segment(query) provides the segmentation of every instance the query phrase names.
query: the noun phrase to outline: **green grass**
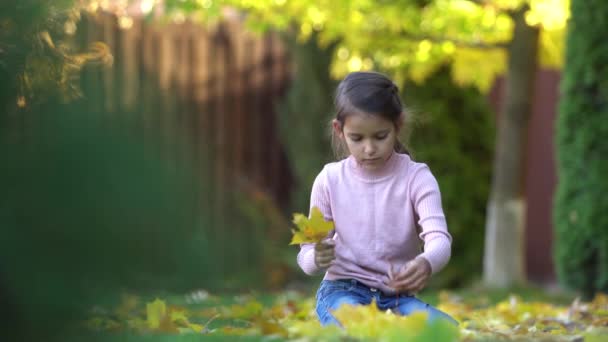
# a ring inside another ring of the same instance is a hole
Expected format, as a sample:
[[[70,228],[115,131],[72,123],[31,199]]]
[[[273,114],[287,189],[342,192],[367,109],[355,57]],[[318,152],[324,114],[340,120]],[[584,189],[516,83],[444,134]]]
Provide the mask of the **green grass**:
[[[485,288],[479,285],[466,288],[454,290],[449,290],[450,293],[461,297],[464,302],[477,303],[482,302],[491,305],[507,299],[512,295],[516,295],[524,301],[540,301],[549,302],[554,304],[565,305],[569,304],[578,296],[574,293],[561,290],[548,290],[540,287],[530,286],[514,287],[506,289],[497,289]],[[422,292],[419,296],[420,299],[432,305],[437,305],[439,298],[439,291],[432,291],[428,292]]]

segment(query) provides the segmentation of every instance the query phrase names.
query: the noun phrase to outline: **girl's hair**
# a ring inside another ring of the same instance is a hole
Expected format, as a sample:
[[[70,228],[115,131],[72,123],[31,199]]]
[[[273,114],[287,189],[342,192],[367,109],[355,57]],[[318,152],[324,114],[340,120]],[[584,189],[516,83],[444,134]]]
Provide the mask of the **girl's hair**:
[[[352,72],[345,77],[340,83],[337,88],[334,102],[336,113],[335,118],[343,128],[347,116],[354,114],[361,113],[379,116],[394,123],[396,129],[404,109],[399,94],[399,89],[388,77],[380,73],[374,72]],[[332,129],[331,139],[332,145],[336,158],[340,159],[345,158],[348,154],[348,150],[342,140],[337,137],[333,129]],[[410,154],[404,145],[397,138],[394,149],[396,153]]]

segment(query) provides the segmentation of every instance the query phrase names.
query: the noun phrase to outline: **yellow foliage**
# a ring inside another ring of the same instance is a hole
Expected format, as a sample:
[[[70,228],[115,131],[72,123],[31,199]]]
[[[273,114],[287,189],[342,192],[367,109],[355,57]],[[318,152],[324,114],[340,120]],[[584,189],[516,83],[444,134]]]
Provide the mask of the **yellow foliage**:
[[[564,63],[565,39],[565,28],[560,29],[550,30],[543,30],[540,32],[539,43],[541,47],[539,50],[539,61],[542,66],[553,69],[560,69]]]
[[[530,9],[525,17],[528,24],[533,26],[537,25],[541,26],[543,30],[553,31],[554,30],[562,30],[565,28],[570,15],[570,0],[529,0]]]
[[[146,323],[147,329],[145,329],[139,324],[143,323],[143,320],[134,320],[130,321],[130,326],[136,330],[148,330],[167,333],[180,333],[201,332],[205,329],[203,325],[192,323],[188,319],[186,310],[178,307],[172,307],[168,308],[165,302],[157,298],[152,302],[146,304]]]
[[[483,92],[487,92],[492,85],[496,77],[504,72],[506,68],[507,60],[506,52],[502,49],[481,50],[469,48],[458,48],[453,55],[453,61],[452,76],[456,83],[462,86],[474,85]]]
[[[413,81],[417,83],[421,83],[435,71],[436,71],[438,64],[441,64],[441,61],[435,60],[430,60],[432,61],[413,63],[412,66],[413,66],[410,71],[410,77]]]

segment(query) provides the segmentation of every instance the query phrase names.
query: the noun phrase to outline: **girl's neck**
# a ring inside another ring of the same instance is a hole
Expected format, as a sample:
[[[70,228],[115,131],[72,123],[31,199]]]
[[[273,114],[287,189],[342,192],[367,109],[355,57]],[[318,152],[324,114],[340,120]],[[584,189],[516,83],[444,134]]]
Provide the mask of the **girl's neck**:
[[[366,182],[377,182],[390,177],[392,175],[396,165],[397,165],[399,158],[396,152],[393,151],[387,159],[380,167],[373,169],[369,169],[364,166],[357,161],[354,156],[350,155],[346,161],[348,166],[356,177]]]

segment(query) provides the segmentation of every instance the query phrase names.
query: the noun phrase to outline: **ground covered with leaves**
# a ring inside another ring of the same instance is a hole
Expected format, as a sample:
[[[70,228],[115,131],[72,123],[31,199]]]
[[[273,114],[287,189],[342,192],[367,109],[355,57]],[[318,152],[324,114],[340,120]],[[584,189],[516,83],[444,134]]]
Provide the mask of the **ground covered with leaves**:
[[[314,299],[308,294],[288,292],[273,295],[253,294],[234,296],[216,296],[201,290],[182,296],[169,296],[153,298],[144,298],[133,295],[124,295],[114,305],[93,307],[85,324],[88,330],[107,337],[119,337],[147,338],[155,336],[164,341],[184,341],[197,340],[204,336],[212,340],[240,340],[255,341],[278,340],[319,341],[540,341],[608,341],[608,295],[599,295],[591,302],[555,300],[547,300],[541,296],[536,296],[540,300],[514,294],[496,298],[480,293],[470,292],[467,296],[454,292],[441,292],[429,300],[440,309],[450,314],[461,323],[458,327],[443,321],[427,323],[425,314],[416,314],[406,317],[397,316],[391,312],[380,312],[372,306],[343,306],[334,313],[345,328],[321,327],[317,322],[314,311]]]

